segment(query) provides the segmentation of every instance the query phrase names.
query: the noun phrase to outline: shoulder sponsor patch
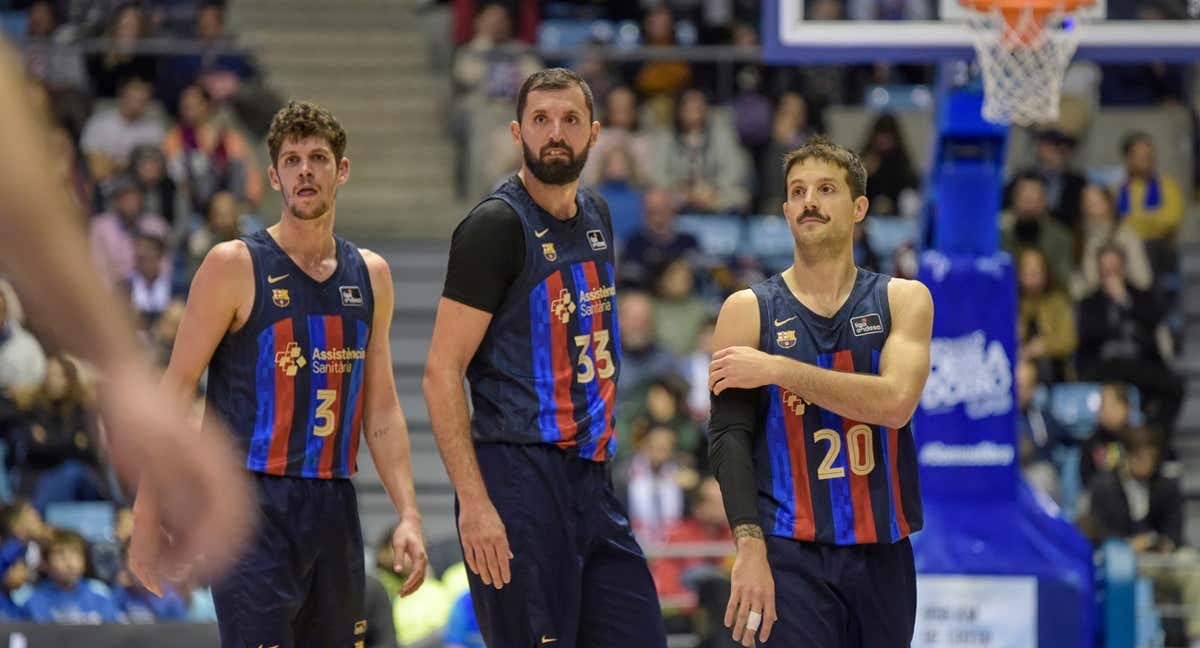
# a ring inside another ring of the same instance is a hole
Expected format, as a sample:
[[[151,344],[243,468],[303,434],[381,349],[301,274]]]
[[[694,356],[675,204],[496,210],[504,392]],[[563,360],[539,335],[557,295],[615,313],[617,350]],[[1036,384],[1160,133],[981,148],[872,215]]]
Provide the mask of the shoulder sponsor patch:
[[[357,286],[339,286],[339,291],[341,296],[341,300],[344,306],[361,306],[364,304],[361,289]]]
[[[595,229],[586,231],[587,239],[592,250],[597,251],[604,250],[608,247],[602,231],[598,229]]]
[[[861,336],[883,332],[883,327],[880,315],[876,313],[869,314],[855,317],[850,320],[854,336]]]

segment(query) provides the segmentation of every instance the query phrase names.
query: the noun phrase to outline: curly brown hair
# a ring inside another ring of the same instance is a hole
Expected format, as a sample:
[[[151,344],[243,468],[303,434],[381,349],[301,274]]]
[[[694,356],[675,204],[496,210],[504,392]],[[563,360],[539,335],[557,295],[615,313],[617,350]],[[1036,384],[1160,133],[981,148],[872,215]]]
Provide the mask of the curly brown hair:
[[[340,162],[345,152],[347,140],[345,130],[334,116],[327,110],[314,103],[305,101],[291,101],[275,114],[268,132],[267,142],[273,166],[277,164],[278,155],[283,143],[288,140],[298,140],[310,137],[319,137],[325,139],[331,147],[336,161]]]
[[[803,146],[792,151],[784,158],[783,169],[785,182],[792,166],[810,159],[814,159],[838,166],[845,171],[847,183],[851,191],[852,197],[856,199],[866,194],[867,172],[858,154],[823,137],[812,137]]]

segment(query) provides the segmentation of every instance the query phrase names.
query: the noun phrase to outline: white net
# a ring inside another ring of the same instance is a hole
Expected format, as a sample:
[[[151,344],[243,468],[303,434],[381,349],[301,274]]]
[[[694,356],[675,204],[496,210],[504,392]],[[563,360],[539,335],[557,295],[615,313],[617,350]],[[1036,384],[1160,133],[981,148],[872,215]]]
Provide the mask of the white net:
[[[1077,47],[1079,39],[1079,26],[1068,12],[1056,11],[1045,13],[1027,8],[1020,11],[1010,23],[998,9],[968,12],[968,22],[985,85],[984,118],[994,123],[1026,126],[1051,123],[1058,119],[1062,83],[1065,71]]]

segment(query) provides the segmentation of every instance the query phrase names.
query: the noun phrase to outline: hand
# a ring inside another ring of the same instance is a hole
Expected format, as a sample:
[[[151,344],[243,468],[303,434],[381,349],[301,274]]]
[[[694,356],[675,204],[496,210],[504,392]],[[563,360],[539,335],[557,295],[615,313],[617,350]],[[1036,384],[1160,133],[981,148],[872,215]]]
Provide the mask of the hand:
[[[210,580],[223,574],[237,559],[252,530],[254,496],[244,470],[238,465],[227,431],[214,425],[199,429],[189,421],[188,407],[163,389],[145,368],[134,364],[108,372],[101,405],[114,465],[124,482],[138,484],[138,502],[135,506],[135,573],[149,589],[161,591],[158,575],[193,562],[197,579]]]
[[[482,578],[484,583],[500,589],[511,581],[509,562],[513,557],[508,544],[505,527],[492,503],[486,498],[474,502],[460,501],[459,530],[464,552],[464,557],[470,570]]]
[[[759,641],[766,642],[776,619],[774,580],[767,559],[765,543],[757,526],[752,526],[753,530],[758,537],[738,536],[738,547],[731,574],[731,592],[724,619],[724,626],[733,628],[732,639],[748,648],[754,644],[754,630],[745,628],[750,611],[761,613],[761,625],[759,629]],[[739,530],[750,527],[750,525],[740,525]]]
[[[1150,532],[1146,532],[1133,537],[1129,542],[1131,547],[1135,553],[1143,553],[1149,551],[1156,544],[1157,538],[1157,534]]]
[[[392,537],[392,543],[395,559],[393,570],[397,573],[408,572],[408,576],[399,593],[401,597],[408,596],[417,590],[424,581],[428,565],[428,559],[425,550],[421,527],[421,519],[416,516],[403,516]]]
[[[773,357],[759,350],[743,346],[734,346],[717,351],[710,364],[709,389],[719,395],[724,389],[737,388],[749,389],[771,384]]]
[[[1040,335],[1029,340],[1021,349],[1021,356],[1026,359],[1036,359],[1042,357],[1045,353],[1046,349],[1044,340]]]

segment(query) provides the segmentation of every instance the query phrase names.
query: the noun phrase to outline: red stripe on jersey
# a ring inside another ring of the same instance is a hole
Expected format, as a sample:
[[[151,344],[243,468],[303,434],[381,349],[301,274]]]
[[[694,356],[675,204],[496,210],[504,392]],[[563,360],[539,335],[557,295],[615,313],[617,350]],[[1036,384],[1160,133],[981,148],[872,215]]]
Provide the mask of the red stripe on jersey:
[[[321,439],[322,443],[318,466],[318,478],[332,478],[334,451],[342,422],[338,416],[342,406],[341,399],[346,394],[345,381],[349,374],[343,373],[327,372],[326,376],[326,389],[335,390],[337,394],[330,409],[332,420],[332,433]],[[335,351],[343,348],[344,330],[341,316],[323,316],[324,323],[326,351]],[[326,363],[326,367],[335,367],[344,363],[337,360]]]
[[[286,363],[280,362],[290,351],[295,342],[295,338],[292,319],[288,318],[274,323],[275,355],[276,361],[274,367],[274,425],[271,435],[268,458],[265,469],[266,474],[284,475],[287,469],[290,434],[293,422],[295,378],[286,374]]]
[[[852,449],[849,444],[857,443],[858,435],[851,439],[850,432],[859,422],[843,416],[842,431],[849,472],[850,488],[854,519],[855,539],[857,543],[874,543],[878,541],[875,521],[872,507],[869,474],[859,475],[854,470],[850,457],[869,458],[873,463],[873,429],[865,442]],[[849,350],[842,350],[834,353],[832,366],[834,370],[850,373],[855,373],[853,358]]]
[[[795,404],[789,405],[786,390],[780,389],[780,396],[788,443],[794,495],[794,513],[795,517],[793,537],[798,540],[815,540],[816,530],[808,468],[806,446],[808,442],[808,436],[804,427],[803,414],[796,414],[793,408]]]
[[[565,448],[573,446],[577,428],[574,418],[574,405],[571,392],[575,381],[575,367],[570,356],[575,347],[574,341],[568,339],[570,319],[578,316],[579,305],[575,303],[569,291],[564,294],[562,271],[556,271],[545,280],[548,298],[551,303],[566,298],[575,309],[568,311],[569,316],[565,322],[551,312],[550,321],[552,369],[554,379],[554,389],[555,415],[560,438],[556,445]]]
[[[893,506],[898,530],[901,538],[906,537],[911,533],[903,508],[901,493],[901,487],[899,479],[899,469],[897,465],[897,451],[899,443],[899,435],[897,430],[889,427],[885,430],[888,435],[888,443],[889,465],[891,469],[890,477],[892,486]]]
[[[613,347],[611,337],[607,337],[609,343],[604,347],[608,354],[606,361],[596,357],[597,383],[599,396],[605,402],[604,415],[604,432],[599,438],[592,458],[596,461],[606,460],[608,442],[614,433],[613,419],[616,385],[613,379],[600,377],[600,371],[615,369],[612,365],[614,355],[619,351]],[[590,260],[582,265],[588,285],[587,290],[591,291],[597,289],[601,286],[595,262]],[[604,329],[606,337],[612,328],[605,328],[605,312],[611,318],[611,311],[594,312],[592,316],[592,340],[596,340],[597,331]],[[607,362],[607,366],[602,365]]]

